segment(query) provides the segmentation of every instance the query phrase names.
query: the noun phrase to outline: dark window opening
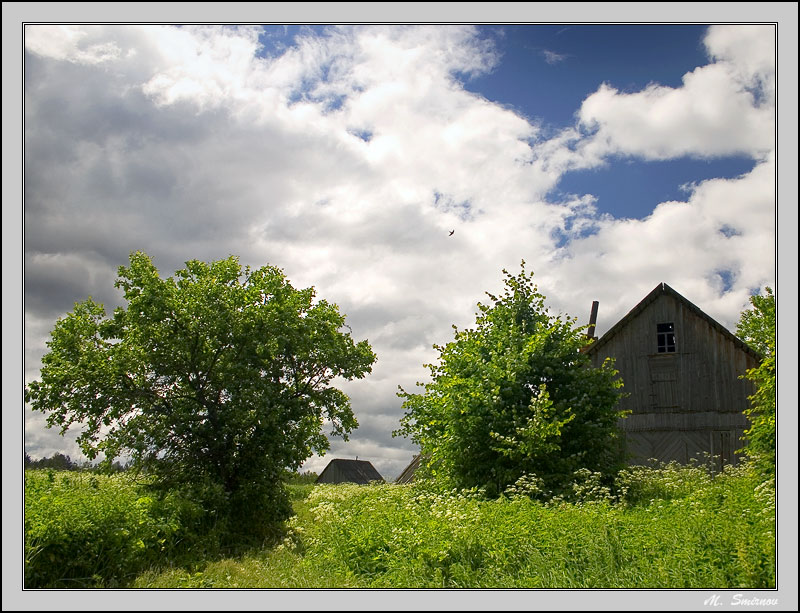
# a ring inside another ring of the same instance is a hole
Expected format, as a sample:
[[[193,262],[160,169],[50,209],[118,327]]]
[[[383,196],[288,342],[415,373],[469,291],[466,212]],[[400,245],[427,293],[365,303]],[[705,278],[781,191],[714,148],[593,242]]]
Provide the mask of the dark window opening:
[[[657,349],[659,353],[664,353],[675,352],[676,350],[674,327],[674,323],[662,323],[657,325]]]

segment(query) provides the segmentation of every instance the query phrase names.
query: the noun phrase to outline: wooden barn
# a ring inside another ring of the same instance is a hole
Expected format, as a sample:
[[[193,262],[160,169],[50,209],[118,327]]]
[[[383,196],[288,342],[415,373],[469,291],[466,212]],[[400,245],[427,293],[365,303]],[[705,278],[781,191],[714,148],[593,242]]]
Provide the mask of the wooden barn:
[[[739,377],[757,365],[761,357],[730,332],[666,284],[661,283],[621,320],[587,348],[593,365],[599,366],[606,357],[614,357],[628,396],[620,400],[620,407],[632,413],[620,422],[631,464],[644,464],[650,458],[685,463],[695,456],[701,459],[705,452],[718,457],[717,464],[737,462],[736,450],[742,446],[741,437],[750,424],[742,412],[749,406],[748,397],[754,390],[750,382]],[[598,303],[594,303],[590,325],[594,325]]]
[[[369,461],[354,459],[333,459],[329,463],[318,477],[315,483],[346,483],[367,484],[373,481],[384,481],[382,477]]]

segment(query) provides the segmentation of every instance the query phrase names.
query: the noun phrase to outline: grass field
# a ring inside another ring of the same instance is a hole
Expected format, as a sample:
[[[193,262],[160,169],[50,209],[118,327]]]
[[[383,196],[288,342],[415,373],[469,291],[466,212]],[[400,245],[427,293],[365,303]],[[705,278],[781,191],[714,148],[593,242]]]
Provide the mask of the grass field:
[[[177,500],[153,501],[122,476],[103,478],[30,470],[26,476],[26,587],[245,588],[651,588],[747,589],[770,588],[775,586],[775,487],[738,468],[713,477],[700,468],[671,466],[658,469],[633,469],[621,474],[615,495],[576,483],[577,500],[541,503],[519,495],[486,501],[478,492],[438,492],[424,485],[288,485],[296,514],[288,523],[282,541],[228,556],[212,549],[182,524],[192,514]]]

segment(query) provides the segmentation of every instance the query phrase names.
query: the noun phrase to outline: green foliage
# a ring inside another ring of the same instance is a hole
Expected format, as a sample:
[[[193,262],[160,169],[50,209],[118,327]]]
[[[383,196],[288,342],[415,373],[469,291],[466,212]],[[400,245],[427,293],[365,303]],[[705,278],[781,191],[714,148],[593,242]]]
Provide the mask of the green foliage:
[[[763,295],[751,296],[752,309],[742,312],[737,328],[737,334],[763,356],[761,363],[755,368],[749,369],[745,376],[755,385],[756,391],[749,399],[752,405],[744,412],[750,422],[750,428],[744,432],[747,443],[743,450],[763,475],[772,476],[775,472],[776,448],[776,342],[775,299],[771,289],[767,286]]]
[[[296,471],[285,471],[284,475],[285,481],[289,484],[303,485],[315,483],[318,477],[318,473],[311,471],[305,471],[301,473]]]
[[[179,497],[169,496],[160,499],[148,496],[142,488],[123,476],[109,476],[61,471],[27,470],[25,474],[25,588],[69,587],[110,587],[124,585],[143,569],[187,549],[199,541],[192,526],[202,514],[202,510]]]
[[[656,464],[652,466],[634,465],[621,470],[618,474],[615,481],[615,489],[621,503],[630,507],[646,505],[653,501],[666,501],[689,497],[694,491],[701,491],[712,483],[713,472],[711,465],[703,466],[694,461],[688,465],[683,465],[675,462]]]
[[[286,487],[291,501],[295,501],[305,499],[314,488],[318,477],[317,473],[310,471],[306,471],[302,473],[296,472],[291,472],[287,471],[285,474]]]
[[[583,470],[576,476],[573,502],[553,501],[546,504],[521,495],[487,500],[477,490],[444,492],[419,483],[408,485],[319,485],[308,495],[306,510],[290,521],[290,534],[279,549],[297,554],[297,578],[324,574],[326,584],[338,577],[339,586],[378,588],[653,588],[723,589],[728,588],[767,588],[775,586],[774,486],[743,468],[730,468],[713,477],[701,468],[672,465],[660,469],[638,468],[623,478],[629,490],[621,503]]]
[[[775,348],[775,331],[776,317],[775,298],[771,288],[765,287],[763,295],[751,295],[750,300],[752,308],[742,312],[737,327],[737,335],[749,345],[763,356],[774,354]]]
[[[69,456],[57,452],[51,457],[34,460],[26,453],[24,462],[25,468],[36,469],[71,470],[78,470],[82,467],[77,463],[73,462]]]
[[[130,469],[127,463],[123,464],[117,461],[110,464],[100,465],[94,465],[87,461],[81,462],[76,462],[71,460],[70,456],[57,452],[51,457],[46,457],[35,460],[30,457],[26,452],[24,455],[24,467],[27,469],[46,469],[99,472],[106,474],[118,473]]]
[[[584,470],[575,475],[572,502],[554,499],[545,504],[525,496],[504,496],[488,501],[479,490],[441,492],[424,482],[407,485],[296,485],[295,512],[281,544],[220,557],[209,515],[181,494],[160,498],[150,496],[126,474],[111,477],[89,473],[26,471],[26,548],[25,587],[252,588],[486,588],[769,589],[775,587],[775,481],[764,481],[748,467],[730,467],[714,475],[698,466],[633,467],[620,475],[616,496],[595,487],[594,475]]]
[[[453,488],[483,487],[489,496],[496,496],[523,477],[541,482],[540,494],[545,497],[562,492],[576,470],[584,468],[610,475],[620,466],[617,421],[622,414],[616,407],[622,384],[610,360],[600,368],[591,367],[588,356],[581,352],[587,340],[575,320],[551,315],[523,264],[521,273],[516,277],[505,271],[505,293],[499,297],[488,294],[491,305],[478,304],[477,327],[461,331],[455,328],[455,339],[445,346],[434,346],[439,352],[439,365],[429,365],[432,381],[424,385],[424,393],[415,394],[400,390],[406,412],[395,435],[409,436],[419,445],[428,463],[421,470]]]
[[[323,453],[330,445],[321,425],[326,418],[332,426],[332,434],[345,436],[358,426],[345,393],[330,385],[335,378],[363,378],[376,358],[366,340],[356,344],[343,330],[345,322],[336,305],[315,298],[313,288],[295,290],[277,267],[242,268],[235,257],[209,263],[192,260],[172,277],[163,280],[146,253],[132,253],[129,267],[120,267],[116,287],[123,289],[128,308],[117,308],[110,319],[90,297],[57,322],[42,361],[41,379],[26,387],[26,400],[34,409],[48,414],[48,426],[60,426],[62,434],[72,425],[83,427],[77,441],[90,460],[103,453],[107,465],[122,454],[130,454],[134,466],[156,477],[153,484],[165,491],[174,487],[192,487],[192,497],[207,495],[204,505],[226,516],[229,529],[256,534],[283,519],[291,512],[282,481],[282,470],[298,468],[313,452]]]

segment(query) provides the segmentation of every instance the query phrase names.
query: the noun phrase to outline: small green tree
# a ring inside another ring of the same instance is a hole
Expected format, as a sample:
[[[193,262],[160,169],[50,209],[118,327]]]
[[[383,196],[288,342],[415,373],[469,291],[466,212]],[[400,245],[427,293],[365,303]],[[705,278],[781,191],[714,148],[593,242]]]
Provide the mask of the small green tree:
[[[516,277],[505,271],[505,293],[499,297],[488,294],[491,305],[478,304],[477,327],[461,331],[454,327],[456,339],[445,346],[434,346],[439,352],[439,365],[428,365],[433,381],[421,385],[425,393],[413,394],[399,388],[406,412],[395,435],[408,436],[420,446],[430,474],[449,486],[462,488],[481,487],[492,497],[519,481],[537,481],[546,492],[559,493],[567,486],[576,470],[586,468],[608,474],[614,473],[621,463],[617,421],[622,414],[616,407],[622,384],[609,360],[600,368],[593,368],[583,350],[587,340],[576,320],[550,315],[523,263],[521,273]]]
[[[766,476],[773,476],[775,471],[776,451],[776,316],[775,299],[771,288],[766,287],[762,295],[753,295],[750,299],[752,308],[742,312],[737,327],[738,336],[764,357],[758,366],[747,371],[745,377],[755,385],[756,391],[749,398],[752,406],[744,411],[750,422],[750,428],[744,432],[747,445],[742,449],[760,472]]]
[[[132,253],[129,267],[120,267],[116,286],[122,289],[128,308],[117,308],[109,319],[102,306],[89,298],[56,323],[42,361],[41,378],[26,388],[26,400],[34,410],[48,413],[47,426],[60,426],[62,434],[73,424],[83,428],[77,440],[84,454],[93,460],[102,452],[109,467],[118,456],[128,455],[135,467],[148,471],[162,488],[185,487],[200,491],[208,509],[226,520],[231,530],[256,534],[288,516],[289,506],[283,486],[284,469],[297,469],[314,451],[322,453],[330,446],[322,422],[329,419],[333,434],[345,436],[358,426],[346,395],[331,384],[335,378],[363,378],[376,358],[366,340],[356,344],[344,330],[345,321],[335,304],[314,300],[314,289],[295,290],[279,269],[267,266],[254,270],[241,267],[236,257],[209,263],[192,260],[172,277],[163,280],[146,253]]]

